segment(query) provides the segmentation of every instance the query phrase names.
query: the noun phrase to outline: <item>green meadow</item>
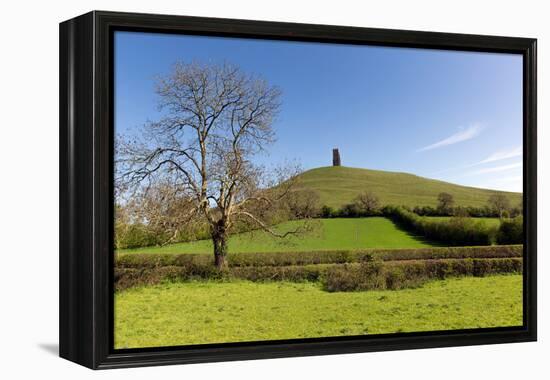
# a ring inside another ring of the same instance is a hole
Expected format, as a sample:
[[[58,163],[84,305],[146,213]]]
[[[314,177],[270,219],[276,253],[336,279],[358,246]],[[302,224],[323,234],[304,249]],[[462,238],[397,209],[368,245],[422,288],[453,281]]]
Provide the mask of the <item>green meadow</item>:
[[[425,331],[514,326],[522,325],[522,275],[500,275],[482,278],[468,277],[431,282],[420,288],[391,291],[343,292],[330,293],[323,291],[317,283],[272,282],[268,283],[236,282],[204,282],[170,283],[155,286],[139,287],[115,293],[115,348],[127,348],[283,339]]]
[[[509,271],[516,274],[501,274],[484,277],[451,277],[424,282],[422,286],[396,290],[327,291],[320,280],[310,282],[264,279],[252,282],[237,278],[214,280],[210,278],[180,280],[164,279],[154,282],[154,277],[115,293],[115,348],[128,348],[304,338],[514,326],[522,324],[522,275]],[[291,231],[300,226],[306,228],[305,232],[282,239],[260,230],[230,235],[228,243],[228,260],[231,266],[232,253],[254,253],[293,252],[299,255],[318,251],[419,248],[438,247],[443,245],[403,229],[387,217],[365,217],[361,218],[328,218],[288,221],[272,227],[279,232]],[[436,206],[439,192],[451,192],[457,205],[483,207],[494,191],[465,187],[406,174],[340,167],[330,167],[311,170],[300,174],[300,186],[318,191],[321,204],[337,208],[350,202],[365,188],[379,195],[381,204],[398,204],[413,207],[419,205]],[[165,254],[197,254],[212,255],[213,249],[211,239],[165,245],[117,250],[118,255],[130,255],[136,253]],[[474,218],[490,227],[499,228],[499,218]],[[504,192],[512,204],[519,203],[521,194]],[[118,272],[130,277],[139,269]],[[447,221],[449,217],[426,217],[430,220]],[[158,272],[174,270],[185,270],[167,266]],[[291,269],[299,272],[299,268],[278,268],[281,273]]]
[[[299,236],[290,236],[284,239],[275,237],[264,231],[254,231],[231,236],[228,245],[230,254],[234,252],[271,252],[360,249],[371,248],[420,248],[436,245],[419,236],[415,236],[399,228],[389,219],[382,217],[371,217],[369,218],[357,218],[317,219],[310,222],[311,230]],[[161,247],[149,247],[119,250],[118,253],[206,253],[211,254],[213,249],[211,240],[201,240],[192,242],[173,244]],[[297,226],[304,225],[304,221],[291,221],[280,224],[276,228],[279,232],[283,232],[295,229]]]

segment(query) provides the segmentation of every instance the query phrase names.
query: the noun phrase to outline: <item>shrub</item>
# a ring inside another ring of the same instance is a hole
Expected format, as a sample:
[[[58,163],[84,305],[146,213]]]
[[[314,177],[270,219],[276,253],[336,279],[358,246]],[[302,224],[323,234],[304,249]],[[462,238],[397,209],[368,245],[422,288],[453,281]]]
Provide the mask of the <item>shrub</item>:
[[[134,248],[145,246],[152,246],[157,245],[160,241],[159,236],[154,232],[150,230],[144,225],[139,223],[124,225],[118,224],[115,233],[115,238],[117,249]]]
[[[284,199],[285,206],[288,208],[290,218],[295,219],[300,219],[318,217],[321,212],[319,208],[319,201],[320,197],[317,191],[305,189],[290,191]]]
[[[115,230],[115,238],[116,248],[120,249],[146,247],[159,245],[167,241],[168,235],[142,223],[134,223],[130,224],[120,223],[116,223]],[[173,240],[173,242],[183,242],[206,239],[210,238],[210,234],[206,225],[200,224],[201,225],[191,226],[179,232]]]
[[[323,289],[330,292],[343,291],[351,291],[358,290],[359,281],[358,271],[350,269],[345,265],[342,267],[334,267],[327,271],[327,273],[323,281]]]
[[[429,279],[424,270],[423,262],[419,261],[412,262],[409,262],[405,265],[396,265],[386,264],[384,267],[385,289],[393,290],[418,287],[424,284]]]
[[[373,216],[380,215],[380,201],[377,195],[370,191],[364,191],[359,194],[354,200],[354,204],[360,215],[365,216]]]
[[[448,214],[442,215],[441,214],[441,210],[435,208],[431,206],[418,206],[414,207],[413,212],[421,216],[448,216]]]
[[[346,204],[342,206],[338,213],[339,218],[340,217],[349,218],[359,217],[363,216],[362,213],[357,204],[353,203],[349,203],[351,204]]]
[[[360,264],[352,264],[336,265],[328,269],[323,279],[323,288],[329,292],[342,291],[369,290],[374,289],[385,289],[386,285],[384,274],[383,265],[382,261],[368,261]]]
[[[320,214],[322,218],[331,218],[335,217],[336,213],[334,209],[334,208],[325,205],[323,206],[322,206]]]
[[[502,219],[497,235],[497,244],[518,244],[523,243],[523,218],[521,215],[511,219]]]

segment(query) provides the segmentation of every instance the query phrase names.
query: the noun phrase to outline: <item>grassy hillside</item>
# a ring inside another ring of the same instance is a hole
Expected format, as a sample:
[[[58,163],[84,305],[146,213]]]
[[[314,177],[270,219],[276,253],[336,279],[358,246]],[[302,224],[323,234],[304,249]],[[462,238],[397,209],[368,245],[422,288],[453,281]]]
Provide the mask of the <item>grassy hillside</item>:
[[[300,236],[291,236],[284,239],[280,239],[262,231],[248,232],[231,236],[228,246],[230,252],[277,252],[346,249],[383,248],[418,248],[432,246],[428,241],[400,229],[390,220],[382,217],[346,219],[320,219],[312,222],[312,231]],[[133,249],[118,250],[119,253],[212,253],[213,249],[211,240],[202,240],[193,242],[172,244],[162,247],[148,247]],[[296,221],[291,221],[276,226],[280,232],[292,230],[304,222]]]
[[[462,186],[417,176],[412,174],[344,167],[323,167],[306,171],[300,175],[301,186],[316,190],[320,195],[322,204],[337,208],[353,200],[360,192],[368,190],[373,192],[379,197],[382,204],[388,204],[410,206],[437,206],[437,197],[440,192],[446,192],[453,195],[456,205],[481,207],[485,205],[489,196],[498,191]],[[510,200],[513,207],[520,203],[521,193],[499,192],[505,194]]]

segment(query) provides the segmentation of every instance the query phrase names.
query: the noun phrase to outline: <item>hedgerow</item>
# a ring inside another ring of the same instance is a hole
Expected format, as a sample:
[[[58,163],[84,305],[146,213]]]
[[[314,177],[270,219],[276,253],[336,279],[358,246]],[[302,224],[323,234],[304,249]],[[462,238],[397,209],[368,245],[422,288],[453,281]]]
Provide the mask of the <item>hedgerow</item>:
[[[115,267],[115,289],[120,290],[139,285],[151,285],[166,282],[177,282],[199,280],[247,280],[256,282],[273,281],[288,281],[292,282],[319,281],[330,267],[337,264],[304,265],[292,266],[260,266],[238,267],[229,267],[221,271],[217,270],[214,265],[209,264],[202,266],[169,266],[142,268],[120,267]]]
[[[429,206],[417,206],[412,209],[413,212],[421,216],[451,216],[462,215],[472,217],[499,217],[499,213],[495,210],[487,205],[482,207],[464,206],[456,206],[452,207],[444,208]],[[510,210],[514,215],[519,212],[515,209]]]
[[[408,230],[432,240],[455,246],[484,245],[491,245],[495,239],[497,233],[496,228],[489,226],[485,223],[468,217],[453,217],[444,221],[435,221],[424,218],[402,207],[386,206],[384,210],[385,215],[389,217],[402,227]]]
[[[290,252],[250,253],[230,253],[228,257],[229,266],[234,267],[257,266],[287,266],[298,265],[355,263],[375,259],[386,261],[463,258],[494,258],[521,257],[523,252],[523,245],[509,245],[505,246],[446,247],[436,247],[409,249],[380,249]],[[117,255],[115,262],[116,267],[135,268],[153,268],[161,266],[178,266],[209,265],[213,260],[212,255],[206,254],[142,254],[132,253],[128,254]]]
[[[268,281],[290,281],[295,282],[320,281],[326,291],[345,291],[383,289],[398,289],[418,286],[431,279],[442,279],[454,276],[480,276],[499,273],[522,273],[522,258],[512,257],[509,258],[477,259],[470,258],[460,259],[419,260],[384,261],[377,259],[371,259],[358,263],[303,265],[279,266],[253,266],[229,267],[221,271],[217,270],[212,264],[208,263],[178,266],[137,267],[126,267],[116,266],[115,271],[115,289],[120,290],[139,285],[150,285],[168,281],[172,282],[196,280],[246,280],[259,282]]]
[[[322,279],[323,288],[330,292],[343,291],[375,290],[412,288],[417,287],[430,280],[437,279],[444,279],[449,277],[470,276],[482,277],[490,274],[509,273],[522,273],[522,258],[474,259],[463,259],[422,260],[391,262],[367,262],[359,264],[353,264],[335,265],[327,270]]]

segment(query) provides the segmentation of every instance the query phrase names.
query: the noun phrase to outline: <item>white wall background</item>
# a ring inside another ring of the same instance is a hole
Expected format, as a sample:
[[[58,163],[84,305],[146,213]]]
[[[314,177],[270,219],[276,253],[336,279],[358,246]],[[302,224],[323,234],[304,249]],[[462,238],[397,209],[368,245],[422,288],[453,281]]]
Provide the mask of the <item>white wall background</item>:
[[[42,377],[81,379],[91,378],[164,379],[172,378],[275,379],[306,378],[333,379],[345,377],[427,379],[489,379],[550,378],[549,360],[550,342],[548,303],[550,269],[546,257],[550,247],[548,235],[550,208],[544,198],[550,179],[550,135],[545,127],[548,114],[550,83],[550,12],[545,6],[546,1],[481,1],[464,0],[452,2],[434,0],[368,1],[313,1],[281,0],[274,1],[216,0],[185,1],[151,0],[94,0],[46,2],[20,0],[3,2],[1,32],[0,87],[2,103],[0,122],[0,364],[0,377],[7,379]],[[539,38],[538,122],[539,128],[539,315],[540,330],[539,342],[532,343],[361,354],[118,370],[94,372],[56,357],[58,328],[58,23],[93,9],[144,12],[372,27],[533,37]]]

